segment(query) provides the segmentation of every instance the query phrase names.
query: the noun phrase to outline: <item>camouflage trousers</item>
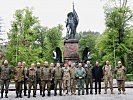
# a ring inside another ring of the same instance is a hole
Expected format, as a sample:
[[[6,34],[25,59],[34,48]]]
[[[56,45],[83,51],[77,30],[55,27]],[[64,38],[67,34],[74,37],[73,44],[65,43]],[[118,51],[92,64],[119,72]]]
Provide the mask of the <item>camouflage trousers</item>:
[[[59,89],[61,93],[62,87],[62,79],[55,79],[54,82],[54,89],[55,93],[57,90],[57,86],[59,83]]]
[[[39,84],[40,94],[42,93],[42,85],[41,80],[37,80],[37,84],[35,85]],[[36,87],[37,87],[37,86],[36,85]]]
[[[9,86],[10,80],[1,80],[1,93],[4,93],[4,85],[5,87],[5,93],[8,93]]]
[[[118,91],[121,92],[121,88],[124,93],[125,91],[125,81],[123,80],[117,80]]]
[[[70,82],[71,92],[73,94],[75,94],[76,90],[76,82],[75,78],[71,78]]]
[[[79,95],[81,90],[82,90],[82,94],[84,94],[84,79],[77,79],[77,85],[78,89],[78,93]]]
[[[86,88],[86,92],[88,95],[88,87],[90,84],[90,92],[92,95],[93,91],[93,79],[91,78],[86,78],[85,80]]]
[[[46,84],[47,86],[47,91],[50,92],[51,88],[51,81],[49,80],[43,80],[42,83],[42,91],[44,92],[46,88]]]
[[[33,85],[33,94],[36,94],[36,81],[29,81],[28,86],[28,93],[31,93],[31,89]]]
[[[63,91],[64,93],[67,89],[68,92],[70,92],[70,79],[66,80],[64,78],[63,83]]]
[[[110,90],[113,91],[113,77],[104,77],[105,90],[106,91],[107,91],[108,85],[109,82]]]
[[[21,94],[22,92],[22,86],[23,82],[21,81],[17,82],[19,81],[15,81],[16,94]]]

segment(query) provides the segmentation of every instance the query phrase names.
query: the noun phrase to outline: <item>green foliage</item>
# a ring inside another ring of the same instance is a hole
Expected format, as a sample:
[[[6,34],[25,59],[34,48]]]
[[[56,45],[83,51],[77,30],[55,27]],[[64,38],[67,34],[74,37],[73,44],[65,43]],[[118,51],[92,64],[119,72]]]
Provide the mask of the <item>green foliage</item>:
[[[79,41],[79,51],[80,57],[81,59],[83,55],[82,54],[85,48],[88,47],[89,48],[90,56],[91,58],[92,56],[94,62],[95,57],[94,56],[96,55],[93,55],[95,51],[95,41],[98,35],[92,34],[92,32],[82,32],[84,33],[81,32],[80,34],[83,34],[80,40]]]
[[[52,56],[53,51],[57,46],[62,48],[63,46],[62,37],[61,30],[62,32],[62,27],[63,26],[59,25],[56,27],[49,29],[40,25],[38,18],[36,17],[32,14],[32,10],[28,8],[27,8],[20,10],[16,10],[15,15],[14,13],[14,18],[10,32],[8,34],[9,40],[10,40],[7,46],[7,48],[5,52],[5,58],[3,59],[7,59],[11,65],[11,67],[14,67],[18,61],[24,61],[26,62],[28,67],[29,67],[31,63],[35,63],[38,61],[42,63],[46,60],[48,61],[52,61]]]

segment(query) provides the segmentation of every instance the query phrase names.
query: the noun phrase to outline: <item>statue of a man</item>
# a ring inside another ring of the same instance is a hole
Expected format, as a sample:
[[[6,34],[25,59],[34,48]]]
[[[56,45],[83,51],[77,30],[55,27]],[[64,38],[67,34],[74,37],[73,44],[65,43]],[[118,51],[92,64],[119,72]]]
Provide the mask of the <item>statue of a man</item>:
[[[75,38],[76,30],[78,23],[79,19],[78,21],[78,17],[77,14],[74,8],[74,4],[73,7],[73,12],[69,12],[67,15],[66,26],[67,30],[67,34],[66,38],[69,39],[74,39]]]

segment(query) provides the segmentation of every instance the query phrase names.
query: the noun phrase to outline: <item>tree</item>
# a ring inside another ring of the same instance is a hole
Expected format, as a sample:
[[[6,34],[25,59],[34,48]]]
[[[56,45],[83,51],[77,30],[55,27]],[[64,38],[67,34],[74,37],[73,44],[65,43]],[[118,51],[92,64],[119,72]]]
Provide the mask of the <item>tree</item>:
[[[94,55],[95,51],[95,41],[98,35],[99,34],[94,34],[90,31],[88,32],[82,32],[84,33],[80,32],[81,35],[82,33],[82,36],[79,41],[79,49],[80,57],[81,59],[83,55],[82,55],[85,48],[88,47],[89,48],[90,56],[91,58],[92,56],[93,61],[95,61],[95,57],[96,58]],[[95,32],[94,31],[94,33],[95,33]],[[94,62],[93,62],[93,63],[94,63]]]
[[[125,55],[127,54],[128,50],[128,46],[126,44],[127,35],[129,35],[130,27],[131,27],[129,23],[133,17],[133,13],[131,9],[129,9],[131,8],[127,6],[127,2],[129,1],[125,0],[114,0],[110,2],[116,4],[113,7],[107,6],[105,10],[106,17],[105,21],[106,19],[106,24],[108,32],[109,33],[111,34],[107,35],[111,37],[109,38],[114,37],[116,50],[116,56],[121,60],[124,65],[125,65]]]
[[[56,47],[61,47],[59,48],[63,49],[63,45],[62,30],[63,30],[62,25],[58,25],[57,27],[54,27],[50,29],[49,28],[46,34],[46,45],[47,43],[46,50],[48,52],[44,53],[46,54],[48,58],[46,58],[50,60],[48,61],[52,61],[53,54],[53,50],[54,52]]]

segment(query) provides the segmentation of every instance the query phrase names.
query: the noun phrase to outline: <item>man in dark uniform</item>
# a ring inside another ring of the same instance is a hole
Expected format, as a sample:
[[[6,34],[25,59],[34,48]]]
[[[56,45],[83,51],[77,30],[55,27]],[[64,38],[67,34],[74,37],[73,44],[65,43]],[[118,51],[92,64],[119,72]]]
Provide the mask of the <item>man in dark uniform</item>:
[[[101,83],[103,76],[103,72],[102,67],[99,66],[99,62],[97,61],[96,60],[96,64],[93,68],[92,70],[93,76],[94,81],[95,79],[95,94],[97,94],[97,83],[99,86],[99,94],[101,94]]]

